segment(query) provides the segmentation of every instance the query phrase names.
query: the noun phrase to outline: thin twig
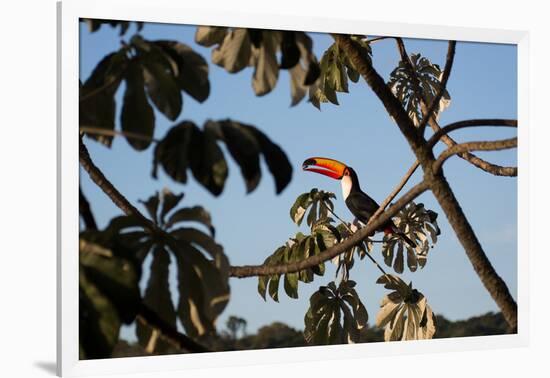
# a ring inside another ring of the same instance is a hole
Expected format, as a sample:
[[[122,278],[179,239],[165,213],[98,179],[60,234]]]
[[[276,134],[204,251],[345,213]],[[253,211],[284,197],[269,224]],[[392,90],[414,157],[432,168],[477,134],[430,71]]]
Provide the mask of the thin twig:
[[[445,67],[440,81],[439,90],[435,97],[433,99],[430,105],[424,114],[423,114],[421,122],[418,127],[420,135],[424,135],[426,125],[429,120],[433,117],[435,110],[439,105],[440,100],[445,92],[447,84],[450,74],[454,60],[456,41],[449,41]]]
[[[79,131],[89,134],[108,136],[122,136],[126,138],[144,141],[149,142],[159,143],[161,141],[152,137],[138,133],[136,133],[127,131],[123,131],[86,126],[80,126]]]
[[[142,303],[139,309],[137,317],[140,321],[154,329],[156,329],[161,332],[162,336],[174,345],[181,349],[196,353],[209,352],[210,350],[187,336],[181,333],[171,325],[167,323],[152,309]]]
[[[350,233],[350,234],[354,234],[355,232],[349,227],[347,223],[342,220],[334,211],[327,206],[327,208],[335,217],[341,221],[341,222],[346,228]],[[370,253],[367,252],[366,254],[369,258],[381,272],[385,275],[387,274],[384,270],[374,258],[375,257],[372,257]]]
[[[428,147],[432,147],[445,135],[453,131],[464,128],[485,126],[508,127],[517,127],[517,120],[509,119],[471,119],[469,120],[465,120],[452,123],[441,128],[435,133],[432,136],[428,141]]]
[[[84,222],[85,227],[90,230],[97,230],[97,224],[94,217],[89,203],[87,199],[83,193],[81,188],[79,185],[79,212]]]
[[[484,160],[469,152],[458,154],[458,156],[475,166],[491,174],[499,176],[517,176],[517,167],[506,167],[493,164]],[[421,109],[424,114],[427,111],[426,106],[426,100],[421,91],[416,73],[413,66],[402,39],[397,37],[395,38],[401,58],[406,67],[410,72],[412,81],[415,91],[421,94]],[[437,133],[441,128],[436,120],[432,117],[427,119],[429,124],[434,132]],[[450,147],[457,144],[451,137],[444,135],[441,140]],[[410,137],[404,134],[407,139]]]
[[[417,160],[408,170],[405,175],[399,183],[380,205],[376,212],[372,216],[369,221],[370,222],[378,217],[391,202],[403,188],[419,166],[419,161]]]
[[[368,38],[365,42],[370,44],[371,43],[376,42],[381,40],[394,38],[395,37],[385,36],[378,36],[380,37],[376,37],[369,39]]]
[[[517,147],[517,138],[513,138],[494,141],[484,141],[472,142],[457,144],[453,146],[442,152],[438,158],[433,164],[433,171],[435,175],[440,170],[443,163],[450,157],[457,154],[465,152],[474,151],[492,151],[508,149]]]

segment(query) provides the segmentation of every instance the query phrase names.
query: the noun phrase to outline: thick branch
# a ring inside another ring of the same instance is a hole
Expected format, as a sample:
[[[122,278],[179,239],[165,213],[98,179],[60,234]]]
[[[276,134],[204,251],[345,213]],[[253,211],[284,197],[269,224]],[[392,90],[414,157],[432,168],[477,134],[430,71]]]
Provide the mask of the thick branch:
[[[403,110],[401,106],[396,106],[395,102],[396,98],[392,95],[388,96],[389,89],[374,70],[368,61],[346,46],[350,44],[349,40],[341,36],[334,36],[355,66],[361,65],[364,71],[359,71],[367,83],[383,103],[389,113],[394,119],[415,153],[420,164],[424,170],[425,182],[429,183],[430,187],[448,219],[480,279],[501,310],[512,330],[517,329],[517,304],[511,295],[505,283],[497,274],[482,248],[476,236],[445,178],[442,173],[434,174],[433,169],[434,160],[432,149],[417,139],[424,139],[417,134],[412,135],[410,129],[411,121],[408,116],[402,117]],[[440,127],[431,116],[432,123]],[[402,54],[407,55],[402,44],[403,50]],[[373,76],[377,80],[372,80]],[[394,116],[399,114],[399,118]]]
[[[451,189],[447,181],[441,175],[431,183],[431,189],[434,195],[445,214],[459,241],[462,245],[474,269],[484,286],[501,310],[510,328],[511,332],[517,332],[517,305],[514,299],[511,295],[506,284],[495,270],[486,255],[472,228]]]
[[[433,167],[433,171],[435,175],[440,169],[443,163],[450,157],[454,155],[466,152],[473,151],[492,151],[508,149],[517,147],[517,138],[513,138],[495,141],[487,141],[471,142],[459,144],[455,144],[455,145],[442,152],[438,159],[434,162]]]
[[[358,72],[376,94],[407,140],[414,152],[422,154],[422,150],[432,156],[430,151],[420,148],[426,143],[419,135],[414,125],[403,108],[402,104],[393,94],[381,76],[376,71],[368,60],[364,58],[361,52],[361,47],[347,35],[334,34],[333,37],[338,45],[352,62]],[[422,157],[421,162],[426,158]]]
[[[459,154],[459,156],[473,165],[489,173],[500,176],[517,176],[517,167],[505,167],[496,165],[486,161],[469,152]],[[412,81],[415,89],[421,92],[416,74],[409,56],[406,51],[405,46],[401,38],[396,38],[396,40],[401,59],[411,74]],[[429,117],[428,123],[436,134],[441,128],[434,117]],[[450,147],[457,143],[451,137],[444,135],[441,140]],[[421,103],[421,109],[424,115],[427,111],[425,97],[421,96],[423,100]]]
[[[238,266],[230,267],[230,276],[241,278],[253,276],[261,276],[291,273],[314,267],[337,256],[362,242],[366,238],[373,232],[384,224],[388,220],[407,204],[425,191],[427,188],[426,182],[421,182],[400,198],[397,202],[370,224],[360,229],[351,236],[340,243],[338,243],[317,255],[308,258],[303,260],[286,264],[276,265]]]

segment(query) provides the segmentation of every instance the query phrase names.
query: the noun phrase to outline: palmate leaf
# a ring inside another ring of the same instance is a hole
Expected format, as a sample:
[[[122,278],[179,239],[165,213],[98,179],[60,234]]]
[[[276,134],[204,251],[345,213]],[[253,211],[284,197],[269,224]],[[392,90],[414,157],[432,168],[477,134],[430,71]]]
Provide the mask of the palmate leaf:
[[[104,231],[99,232],[101,238],[116,243],[124,242],[125,246],[132,248],[140,267],[148,254],[153,253],[150,275],[145,288],[144,303],[162,319],[169,324],[175,325],[175,317],[179,318],[187,334],[192,337],[198,337],[214,331],[216,320],[227,304],[230,294],[228,282],[229,276],[229,263],[222,247],[212,239],[214,229],[210,216],[206,210],[199,206],[188,208],[177,208],[184,194],[174,194],[166,189],[141,202],[149,214],[150,218],[164,232],[160,233],[146,231],[138,218],[130,216],[116,217]],[[138,337],[142,346],[152,353],[159,353],[169,346],[158,338],[154,331],[144,324],[137,324]],[[171,262],[175,260],[178,279],[179,302],[176,306],[172,301],[168,283],[168,274]],[[198,229],[190,227],[194,223],[199,223],[207,227],[209,233],[205,233]]]
[[[275,252],[264,261],[264,265],[271,265],[286,264],[292,262],[302,261],[308,258],[319,254],[341,240],[337,228],[330,225],[326,226],[327,221],[325,220],[323,225],[319,222],[313,226],[312,235],[305,235],[299,232],[284,245],[276,249]],[[274,301],[278,301],[279,281],[283,278],[285,293],[292,298],[298,298],[298,286],[299,282],[309,283],[313,281],[315,275],[323,277],[326,265],[322,264],[296,272],[281,275],[261,276],[258,279],[258,292],[265,301],[267,292]]]
[[[334,42],[324,53],[320,63],[320,75],[318,81],[309,88],[309,100],[313,105],[319,109],[321,103],[331,102],[333,104],[338,105],[337,92],[348,93],[348,78],[355,83],[359,80],[359,75],[356,68],[344,52],[340,50],[339,46]],[[351,39],[358,47],[365,59],[370,61],[372,53],[370,46],[363,36],[352,35]]]
[[[322,286],[310,298],[310,306],[305,316],[304,320],[305,324],[304,335],[306,342],[311,345],[319,345],[353,343],[359,342],[360,336],[360,331],[367,325],[368,315],[366,310],[354,288],[356,284],[352,281],[341,281],[337,288],[333,281],[326,286]],[[343,317],[343,324],[340,323]]]
[[[175,41],[162,40],[154,41],[147,40],[139,35],[133,35],[129,44],[103,58],[81,87],[80,94],[80,126],[89,129],[105,129],[112,132],[115,128],[114,120],[116,108],[114,97],[120,83],[124,78],[126,85],[121,116],[121,127],[129,144],[137,150],[144,150],[150,145],[154,133],[155,119],[151,103],[172,122],[181,114],[183,106],[182,90],[199,102],[205,101],[210,94],[210,85],[208,77],[208,65],[205,59],[186,45]],[[89,131],[87,135],[109,146],[113,136],[105,136]]]
[[[125,48],[121,50],[107,54],[96,66],[89,77],[80,88],[79,117],[79,123],[81,127],[100,129],[111,131],[115,129],[115,116],[116,108],[115,95],[123,78],[124,72],[129,62],[125,53]],[[99,135],[90,133],[88,136],[110,147],[112,140],[112,136]]]
[[[435,333],[436,329],[436,318],[426,299],[423,294],[412,288],[412,284],[408,285],[397,276],[389,275],[383,275],[376,282],[383,285],[387,289],[392,290],[392,292],[384,297],[381,302],[381,308],[376,318],[376,326],[384,328],[384,341],[408,340],[431,339]]]
[[[297,104],[304,96],[308,87],[316,81],[320,72],[317,61],[313,53],[311,40],[305,33],[301,32],[236,28],[228,28],[205,26],[198,26],[194,40],[199,44],[209,47],[215,46],[212,52],[212,62],[222,67],[230,73],[237,73],[249,66],[254,68],[252,79],[252,88],[257,96],[261,96],[271,92],[277,83],[280,69],[288,69],[291,75],[291,89],[292,105]],[[280,62],[277,61],[280,53]]]
[[[143,136],[145,139],[140,139],[127,137],[128,142],[135,150],[142,150],[147,148],[151,143],[153,137],[155,122],[155,118],[153,110],[147,99],[144,88],[143,71],[139,64],[133,60],[129,65],[125,75],[126,87],[121,114],[121,125],[122,131]]]
[[[79,20],[87,25],[90,32],[94,32],[100,29],[104,25],[108,25],[113,28],[120,27],[119,35],[122,36],[125,34],[129,27],[132,22],[126,21],[117,20],[95,19],[81,19]],[[135,22],[137,27],[137,31],[141,31],[143,27],[143,22]]]
[[[321,219],[325,219],[329,217],[329,209],[333,211],[334,207],[332,200],[337,197],[332,193],[314,188],[309,192],[304,193],[297,197],[297,198],[290,210],[290,216],[293,222],[300,226],[308,209],[310,209],[306,219],[308,226],[312,226],[316,222]]]
[[[192,121],[184,121],[171,128],[166,135],[157,145],[154,152],[153,171],[153,177],[157,178],[157,171],[159,164],[169,176],[176,181],[183,183],[187,183],[187,170],[191,168],[194,178],[213,194],[218,195],[222,193],[228,173],[227,163],[218,142],[224,142],[230,154],[240,168],[248,193],[256,189],[261,177],[260,156],[264,159],[275,180],[276,191],[278,195],[289,183],[292,175],[292,167],[286,155],[278,145],[273,142],[262,132],[253,126],[226,119],[218,121],[208,120],[201,131]]]
[[[394,222],[400,231],[407,235],[417,245],[414,248],[404,241],[403,238],[396,234],[385,235],[382,247],[382,254],[386,265],[392,266],[397,273],[402,273],[404,269],[404,262],[406,257],[407,266],[411,272],[417,271],[418,267],[423,268],[427,261],[427,256],[430,249],[437,241],[437,237],[440,232],[437,222],[437,213],[431,210],[426,209],[422,203],[417,204],[413,202],[409,202],[394,218]],[[430,237],[432,245],[428,242]]]
[[[176,326],[176,311],[172,302],[168,279],[170,260],[170,254],[164,249],[160,247],[153,251],[153,258],[150,269],[151,271],[143,300],[144,304],[155,311],[159,318],[163,320],[166,324],[171,325],[175,330]],[[139,343],[145,347],[148,353],[162,352],[168,347],[159,337],[158,332],[139,320],[136,324],[136,332]]]
[[[81,234],[80,239],[79,266],[79,328],[80,358],[109,358],[118,338],[119,330],[122,323],[130,324],[134,320],[141,298],[138,285],[140,272],[131,261],[120,257],[109,246],[99,243],[102,241],[97,231],[90,231]]]
[[[391,72],[388,84],[394,94],[402,103],[404,108],[415,125],[418,126],[422,120],[422,110],[421,103],[424,102],[426,107],[430,106],[434,98],[440,90],[440,82],[442,74],[440,67],[436,64],[432,64],[427,58],[423,57],[419,54],[412,54],[410,58],[414,71],[414,77],[411,73],[403,61]],[[449,106],[451,100],[448,91],[445,89],[439,103],[434,109],[434,115],[437,120],[439,114]]]

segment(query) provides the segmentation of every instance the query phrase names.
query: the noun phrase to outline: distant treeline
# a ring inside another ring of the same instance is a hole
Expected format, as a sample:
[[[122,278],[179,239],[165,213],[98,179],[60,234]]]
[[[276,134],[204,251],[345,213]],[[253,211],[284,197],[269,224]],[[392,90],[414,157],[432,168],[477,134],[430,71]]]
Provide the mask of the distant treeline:
[[[241,328],[237,330],[228,324],[228,328],[216,335],[201,339],[200,342],[211,350],[216,351],[243,350],[306,346],[302,331],[293,328],[281,322],[276,322],[259,328],[257,333],[251,334],[246,334],[246,320],[239,318],[233,318],[240,320]],[[498,335],[507,333],[507,325],[501,313],[494,313],[490,312],[484,315],[472,317],[466,320],[450,321],[441,315],[437,315],[437,331],[434,338],[441,338]],[[138,343],[131,343],[121,340],[115,349],[113,357],[143,356],[148,354]],[[361,342],[383,342],[383,330],[375,327],[370,327],[362,330]],[[168,347],[163,354],[184,353],[184,351]]]

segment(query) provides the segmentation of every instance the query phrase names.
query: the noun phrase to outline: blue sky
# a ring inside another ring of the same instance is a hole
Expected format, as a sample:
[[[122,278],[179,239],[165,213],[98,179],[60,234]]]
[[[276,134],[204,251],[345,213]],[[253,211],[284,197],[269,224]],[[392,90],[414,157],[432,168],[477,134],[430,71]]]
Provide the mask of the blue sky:
[[[273,180],[264,164],[262,180],[255,191],[247,195],[238,166],[228,157],[229,176],[222,196],[214,197],[192,179],[185,186],[174,182],[160,170],[158,181],[150,178],[153,146],[143,152],[135,152],[123,138],[115,138],[111,150],[90,140],[86,141],[93,159],[118,189],[134,204],[164,187],[186,194],[181,206],[202,205],[210,211],[217,230],[216,239],[224,248],[232,265],[259,264],[280,245],[300,230],[290,220],[288,212],[296,196],[315,187],[337,193],[336,210],[341,217],[352,219],[341,198],[339,183],[326,177],[300,171],[302,160],[311,156],[333,157],[350,165],[357,171],[364,191],[380,202],[392,190],[415,159],[406,142],[376,97],[364,82],[350,83],[350,94],[338,94],[340,106],[325,104],[321,112],[305,101],[290,108],[290,88],[288,74],[282,70],[276,89],[264,97],[255,97],[251,84],[252,70],[248,69],[233,75],[210,63],[210,50],[193,43],[194,27],[146,23],[141,33],[147,39],[174,39],[188,44],[209,60],[211,88],[210,97],[201,105],[185,94],[182,115],[173,123],[156,111],[155,137],[162,138],[171,125],[182,120],[191,120],[201,126],[206,119],[230,118],[254,125],[283,147],[294,168],[292,181],[280,196],[276,196]],[[445,174],[493,265],[516,298],[517,286],[517,179],[492,176],[455,157],[445,163]],[[440,125],[469,118],[517,118],[517,51],[516,46],[458,42],[452,73],[447,86],[452,100],[451,106],[440,117]],[[438,219],[442,234],[429,255],[426,267],[413,273],[406,270],[402,277],[426,295],[428,302],[435,312],[454,320],[499,310],[480,282],[457,239],[432,195],[428,192],[416,199],[440,214]],[[334,269],[331,265],[326,274],[309,284],[300,283],[299,299],[290,299],[280,290],[280,303],[261,299],[256,290],[257,278],[231,279],[231,301],[219,320],[218,328],[222,328],[229,315],[245,317],[250,332],[274,321],[281,321],[301,330],[310,295],[333,278]],[[81,28],[80,74],[84,81],[101,57],[121,46],[117,31],[105,26],[91,35],[83,24]],[[372,321],[375,317],[385,289],[374,283],[379,273],[366,258],[357,263],[351,274]],[[104,227],[112,217],[122,213],[83,173],[81,177],[82,189],[90,201],[99,226]],[[375,67],[386,80],[400,59],[392,39],[373,43],[373,61]],[[419,52],[435,63],[444,65],[447,44],[443,41],[413,40],[405,39],[408,53]],[[511,129],[478,128],[454,132],[453,136],[460,141],[498,139],[516,135]],[[496,164],[517,165],[516,150],[478,154]],[[314,50],[318,58],[332,42],[330,36],[323,34],[310,34],[314,41]],[[404,190],[408,189],[422,178],[417,171]],[[373,253],[378,262],[383,262],[378,246]],[[132,329],[123,330],[124,337],[133,338]],[[122,90],[119,90],[117,107],[120,112]],[[135,30],[132,26],[125,38],[129,38]],[[175,290],[175,273],[171,284]]]

